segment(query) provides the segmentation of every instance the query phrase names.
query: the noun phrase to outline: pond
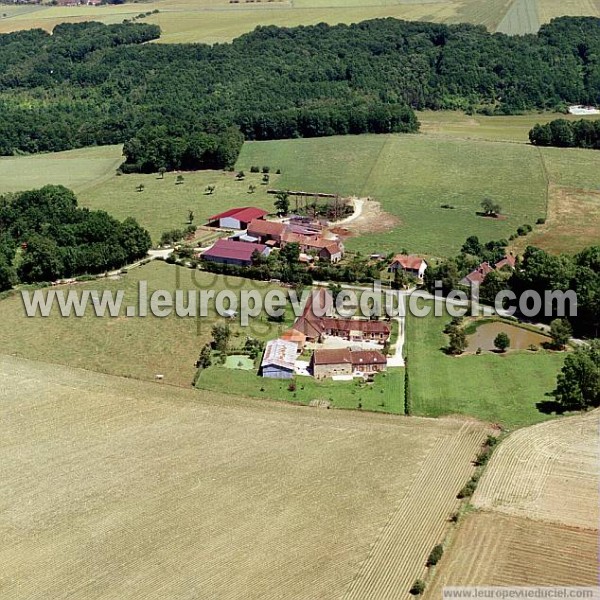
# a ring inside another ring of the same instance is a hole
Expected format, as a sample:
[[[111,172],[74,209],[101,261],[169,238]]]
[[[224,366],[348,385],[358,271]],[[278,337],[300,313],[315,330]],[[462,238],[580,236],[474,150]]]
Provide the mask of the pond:
[[[544,335],[512,325],[501,322],[491,322],[480,325],[477,329],[475,333],[467,336],[468,347],[466,353],[475,353],[479,347],[484,351],[491,351],[495,349],[494,344],[494,340],[499,332],[504,332],[510,337],[510,346],[509,350],[523,350],[528,349],[532,344],[539,348],[544,343],[551,339]]]

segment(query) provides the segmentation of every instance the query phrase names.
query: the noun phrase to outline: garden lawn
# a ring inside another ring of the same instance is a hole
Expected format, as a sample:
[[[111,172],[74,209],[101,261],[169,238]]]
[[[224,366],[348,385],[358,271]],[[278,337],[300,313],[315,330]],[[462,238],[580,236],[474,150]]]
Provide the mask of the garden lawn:
[[[367,384],[350,381],[335,382],[330,380],[317,381],[310,377],[297,377],[293,380],[278,380],[259,377],[256,371],[231,370],[222,366],[213,366],[200,373],[196,383],[198,389],[219,392],[225,391],[229,394],[264,399],[288,401],[306,405],[315,400],[330,401],[335,408],[357,409],[360,402],[363,410],[403,414],[404,410],[404,369],[391,369],[384,373],[377,375],[373,384]],[[291,382],[295,382],[295,389],[289,389]]]
[[[536,423],[553,417],[539,411],[535,404],[547,400],[545,394],[554,389],[557,374],[562,365],[564,354],[544,351],[510,351],[503,355],[488,353],[455,357],[446,355],[443,350],[449,341],[443,330],[450,317],[432,317],[418,318],[409,314],[407,318],[405,347],[407,354],[413,414],[434,417],[455,414],[467,415],[511,429]]]

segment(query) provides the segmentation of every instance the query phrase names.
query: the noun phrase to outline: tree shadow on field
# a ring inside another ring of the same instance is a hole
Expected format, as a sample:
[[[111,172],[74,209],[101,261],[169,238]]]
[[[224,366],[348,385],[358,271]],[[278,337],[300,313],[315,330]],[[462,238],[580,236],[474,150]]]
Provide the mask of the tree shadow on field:
[[[536,407],[541,413],[546,414],[552,414],[561,415],[565,413],[565,409],[557,402],[554,400],[544,400],[536,403]]]

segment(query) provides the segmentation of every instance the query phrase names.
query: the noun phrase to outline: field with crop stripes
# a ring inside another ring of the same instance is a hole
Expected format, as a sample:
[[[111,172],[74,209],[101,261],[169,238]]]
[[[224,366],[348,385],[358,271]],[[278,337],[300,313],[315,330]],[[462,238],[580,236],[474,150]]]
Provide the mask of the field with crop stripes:
[[[317,24],[323,22],[331,24],[357,22],[369,19],[392,17],[406,20],[451,23],[463,22],[483,25],[491,31],[500,31],[510,34],[535,33],[539,24],[561,15],[598,15],[600,10],[598,0],[288,0],[253,2],[231,2],[227,0],[155,0],[137,4],[132,3],[91,6],[51,6],[19,7],[5,6],[0,12],[0,33],[39,27],[49,31],[59,23],[91,20],[117,24],[125,19],[140,18],[147,22],[161,26],[163,43],[181,43],[198,42],[211,43],[228,41],[262,25],[292,26]]]
[[[555,420],[518,430],[502,441],[492,457],[471,501],[478,511],[469,513],[459,524],[457,533],[446,540],[446,551],[432,577],[424,600],[439,598],[443,587],[477,585],[530,586],[597,585],[599,474],[598,420],[600,410]]]
[[[583,528],[597,528],[599,519],[598,494],[600,479],[598,468],[600,457],[598,442],[600,411],[595,411],[572,417],[548,422],[514,432],[498,449],[494,455],[473,499],[475,506],[482,509],[491,509],[505,513]]]
[[[446,551],[424,595],[424,600],[432,600],[441,598],[443,588],[447,586],[492,585],[497,586],[597,586],[597,570],[598,538],[597,531],[585,530],[489,512],[469,514],[461,525],[455,540]]]
[[[534,0],[513,0],[513,2],[501,21],[497,26],[496,31],[510,35],[515,35],[536,34],[540,27],[540,22],[538,8],[538,3]]]
[[[345,597],[349,600],[375,598],[383,600],[410,597],[406,593],[416,578],[424,575],[426,558],[434,545],[442,541],[448,526],[448,517],[459,506],[456,496],[473,467],[468,463],[473,444],[464,442],[481,439],[481,427],[475,423],[464,423],[454,439],[439,439],[431,453],[432,460],[426,460],[422,465],[406,496],[400,501],[385,528],[358,572]]]
[[[299,598],[409,598],[408,587],[425,569],[424,564],[431,547],[443,536],[449,514],[457,507],[456,492],[473,471],[471,462],[486,432],[482,426],[453,419],[434,420],[290,406],[286,404],[243,399],[121,378],[0,355],[0,447],[2,452],[0,530],[1,597],[26,600],[38,597],[75,600],[143,598],[147,600],[206,598],[232,599]]]

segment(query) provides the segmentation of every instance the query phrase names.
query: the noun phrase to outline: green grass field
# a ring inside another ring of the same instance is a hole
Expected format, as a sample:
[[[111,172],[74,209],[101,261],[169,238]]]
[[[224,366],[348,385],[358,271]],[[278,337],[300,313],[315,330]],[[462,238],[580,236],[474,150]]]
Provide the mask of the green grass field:
[[[571,121],[580,120],[582,117],[573,115],[559,115],[555,113],[529,113],[521,115],[501,116],[468,115],[463,112],[455,111],[418,111],[417,115],[421,125],[421,132],[467,139],[482,139],[492,141],[503,141],[529,143],[528,133],[536,123],[543,124],[558,118],[562,118]],[[584,117],[587,120],[599,120],[600,116]]]
[[[144,380],[153,380],[156,373],[163,374],[165,383],[184,386],[191,385],[195,372],[194,363],[203,345],[211,339],[211,326],[220,319],[212,309],[205,318],[178,317],[174,315],[164,318],[149,316],[144,318],[110,317],[96,318],[89,309],[86,316],[63,318],[55,310],[50,317],[27,318],[19,294],[0,300],[0,337],[3,343],[3,353]],[[124,306],[138,304],[138,281],[147,280],[149,293],[155,290],[170,290],[229,289],[273,289],[268,284],[199,272],[154,261],[129,273],[118,280],[100,280],[75,285],[71,289],[110,290],[125,290]],[[283,324],[274,324],[261,317],[253,320],[248,328],[242,328],[233,321],[229,321],[233,331],[232,343],[242,345],[246,335],[263,339],[274,338],[292,323],[291,313]]]
[[[0,157],[0,194],[34,188],[49,184],[62,184],[78,192],[85,188],[91,187],[105,183],[114,177],[116,169],[125,160],[121,154],[121,146],[103,146],[53,153],[47,153],[27,156],[11,157]]]
[[[274,210],[273,201],[274,197],[267,194],[267,186],[262,184],[261,174],[250,174],[248,168],[245,180],[237,181],[234,173],[215,171],[200,171],[183,173],[185,183],[176,185],[176,174],[166,173],[163,180],[157,174],[112,176],[106,180],[81,190],[78,197],[81,205],[91,208],[105,210],[116,217],[122,219],[129,216],[135,217],[150,233],[153,240],[157,242],[162,232],[173,228],[182,229],[187,226],[188,211],[193,210],[196,225],[203,225],[209,217],[230,208],[250,205],[259,207],[269,211]],[[216,185],[216,191],[210,195],[205,193],[206,185]],[[271,185],[277,185],[278,175],[271,175]],[[248,193],[248,187],[252,184],[257,188],[253,194]],[[140,184],[144,184],[144,192],[138,192],[136,188]]]
[[[316,381],[310,377],[299,377],[295,378],[296,388],[293,392],[289,390],[290,380],[278,380],[261,378],[253,371],[233,370],[220,366],[212,366],[201,373],[195,386],[199,389],[217,392],[225,390],[230,394],[255,398],[286,401],[306,405],[315,400],[330,401],[335,408],[357,409],[360,402],[362,410],[403,414],[404,410],[404,370],[395,368],[377,376],[373,384],[362,384],[351,382]]]
[[[552,417],[537,410],[536,403],[546,400],[545,394],[555,388],[556,376],[562,365],[564,354],[547,352],[514,351],[501,355],[487,353],[454,357],[446,355],[441,349],[447,345],[448,339],[442,332],[450,317],[433,317],[419,318],[408,315],[407,320],[407,333],[406,348],[414,414],[433,417],[456,414],[472,416],[488,422],[497,423],[509,429],[529,425]]]
[[[455,253],[468,235],[476,235],[485,240],[507,237],[522,223],[534,224],[539,217],[547,217],[548,223],[526,238],[520,238],[514,248],[519,251],[532,242],[551,251],[575,251],[598,240],[594,224],[600,204],[600,153],[589,150],[548,148],[538,149],[525,144],[531,125],[558,117],[554,114],[536,114],[505,117],[468,116],[458,112],[419,112],[423,133],[418,135],[371,135],[245,143],[236,168],[245,170],[246,180],[237,182],[234,173],[207,171],[184,173],[185,183],[176,186],[176,174],[116,176],[115,172],[122,159],[120,145],[30,156],[0,158],[0,193],[42,186],[47,183],[61,183],[76,190],[81,206],[104,210],[121,219],[132,216],[148,229],[156,243],[164,230],[186,227],[189,209],[194,211],[196,224],[202,225],[210,215],[235,206],[254,205],[272,211],[274,198],[266,193],[267,187],[371,196],[380,201],[389,218],[383,220],[383,231],[359,231],[360,235],[347,239],[347,248],[364,252],[407,250],[437,256]],[[475,215],[482,198],[489,195],[501,203],[506,220],[487,220]],[[261,175],[249,173],[251,165],[270,165],[272,173],[269,186],[261,185]],[[217,185],[214,195],[205,195],[206,185]],[[441,209],[442,203],[455,206],[455,210]],[[247,193],[250,183],[257,187],[254,194]],[[547,188],[550,198],[548,215],[546,209]],[[135,191],[140,183],[144,185],[144,192]],[[279,167],[283,175],[274,174]]]
[[[238,165],[242,169],[253,163],[266,163],[282,169],[280,187],[372,197],[381,203],[384,210],[398,221],[391,231],[347,239],[346,246],[352,250],[366,252],[390,252],[405,248],[412,252],[441,256],[455,253],[469,235],[477,235],[484,240],[508,237],[522,223],[535,223],[536,219],[546,215],[546,181],[539,154],[535,148],[523,144],[490,142],[485,140],[474,141],[435,135],[370,135],[249,143],[244,146]],[[504,219],[492,220],[477,216],[481,201],[486,195],[501,203]],[[453,205],[455,210],[442,209],[441,204]]]

